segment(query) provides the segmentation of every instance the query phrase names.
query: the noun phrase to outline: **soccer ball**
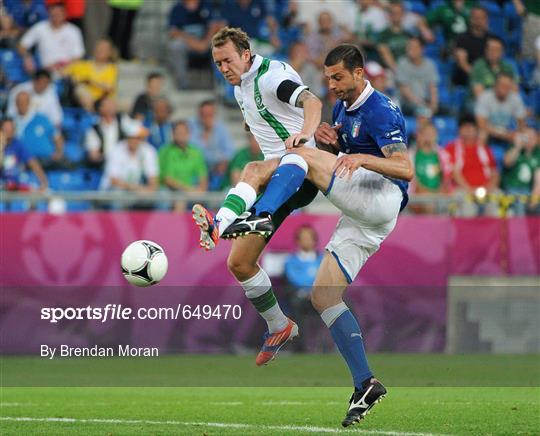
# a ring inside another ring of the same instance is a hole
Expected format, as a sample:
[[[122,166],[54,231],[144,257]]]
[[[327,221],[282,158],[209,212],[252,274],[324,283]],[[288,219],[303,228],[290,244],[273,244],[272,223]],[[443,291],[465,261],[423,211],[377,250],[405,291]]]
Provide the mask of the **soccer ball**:
[[[168,268],[168,260],[161,246],[151,241],[145,240],[140,240],[132,243],[124,250],[121,260],[122,272],[127,281],[135,286],[144,287],[150,286],[156,284],[164,278]]]

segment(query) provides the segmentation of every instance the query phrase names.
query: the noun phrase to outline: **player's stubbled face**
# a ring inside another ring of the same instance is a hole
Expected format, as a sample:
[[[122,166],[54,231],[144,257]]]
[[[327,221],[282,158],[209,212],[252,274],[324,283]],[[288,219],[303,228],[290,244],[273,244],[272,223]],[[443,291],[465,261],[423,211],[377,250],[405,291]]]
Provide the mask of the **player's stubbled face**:
[[[229,41],[222,46],[213,48],[212,53],[213,59],[218,69],[228,82],[233,85],[239,85],[241,81],[241,75],[249,70],[251,54],[247,49],[242,54],[238,53],[237,49],[231,41]]]
[[[356,94],[358,89],[359,79],[362,79],[361,69],[359,67],[358,72],[353,73],[344,67],[343,62],[338,64],[330,66],[324,66],[324,74],[328,81],[329,90],[333,92],[338,99],[346,101],[349,103],[353,103],[357,96]]]

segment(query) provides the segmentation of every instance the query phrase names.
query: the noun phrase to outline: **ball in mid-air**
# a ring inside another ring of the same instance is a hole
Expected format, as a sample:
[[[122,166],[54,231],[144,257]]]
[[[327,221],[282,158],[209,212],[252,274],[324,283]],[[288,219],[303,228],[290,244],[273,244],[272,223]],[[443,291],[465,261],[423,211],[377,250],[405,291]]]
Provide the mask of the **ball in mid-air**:
[[[135,286],[144,287],[150,286],[156,284],[164,278],[168,268],[168,261],[166,256],[162,247],[154,242],[146,240],[140,240],[132,243],[124,250],[121,260],[122,272],[127,281]]]

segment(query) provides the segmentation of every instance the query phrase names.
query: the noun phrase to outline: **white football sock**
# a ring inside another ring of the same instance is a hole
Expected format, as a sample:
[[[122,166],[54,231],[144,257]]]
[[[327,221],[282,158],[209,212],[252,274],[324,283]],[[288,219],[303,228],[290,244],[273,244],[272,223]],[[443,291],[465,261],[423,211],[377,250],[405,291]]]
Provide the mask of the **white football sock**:
[[[257,195],[255,189],[250,185],[244,182],[239,182],[235,187],[230,189],[225,199],[222,207],[218,211],[215,218],[218,223],[219,236],[221,236],[226,229],[237,219],[240,214],[252,207],[255,202]],[[244,202],[245,206],[242,210],[237,208],[237,202],[235,203],[234,210],[226,205],[230,196],[235,196],[240,198]]]
[[[250,300],[261,296],[271,290],[271,282],[269,277],[265,271],[261,268],[256,275],[249,279],[240,283],[245,292],[246,296]],[[276,298],[276,304],[263,312],[259,312],[262,317],[266,320],[269,332],[274,333],[282,330],[288,325],[288,319],[282,311]]]

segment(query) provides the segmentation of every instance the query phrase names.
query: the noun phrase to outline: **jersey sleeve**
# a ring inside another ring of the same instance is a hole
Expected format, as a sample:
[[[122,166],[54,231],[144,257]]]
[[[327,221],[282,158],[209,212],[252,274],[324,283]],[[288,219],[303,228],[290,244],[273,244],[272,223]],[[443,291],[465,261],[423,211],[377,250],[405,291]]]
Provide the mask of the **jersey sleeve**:
[[[304,90],[309,88],[303,84],[300,77],[295,73],[287,68],[286,64],[279,62],[280,66],[271,68],[272,69],[262,76],[262,80],[259,82],[262,87],[263,94],[264,93],[282,101],[279,94],[284,95],[286,89],[289,94],[289,100],[286,102],[293,106],[295,105],[298,95]],[[292,87],[291,85],[298,85],[289,93]],[[279,92],[281,86],[281,92]]]
[[[391,105],[387,108],[381,109],[372,114],[366,126],[369,134],[380,149],[390,144],[399,143],[407,144],[407,138],[404,119],[400,112],[399,113],[397,107]]]

